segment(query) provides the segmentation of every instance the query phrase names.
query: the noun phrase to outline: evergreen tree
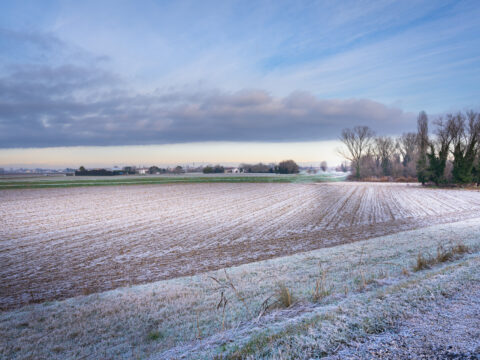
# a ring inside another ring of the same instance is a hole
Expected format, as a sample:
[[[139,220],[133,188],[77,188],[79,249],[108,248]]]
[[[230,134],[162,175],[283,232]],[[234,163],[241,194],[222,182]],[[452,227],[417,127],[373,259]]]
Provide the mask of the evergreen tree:
[[[448,156],[448,149],[441,148],[437,155],[433,144],[430,144],[430,150],[427,154],[428,162],[428,166],[424,175],[428,176],[428,180],[432,181],[437,185],[447,182],[446,181],[444,174],[445,169],[446,165],[446,161]]]
[[[473,173],[475,157],[475,151],[474,147],[470,146],[464,151],[462,151],[460,144],[457,144],[454,150],[454,155],[453,168],[452,173],[454,182],[460,184],[466,184],[474,182],[474,173]]]
[[[472,169],[472,181],[476,183],[477,185],[477,187],[480,183],[480,155],[474,163],[474,165]]]

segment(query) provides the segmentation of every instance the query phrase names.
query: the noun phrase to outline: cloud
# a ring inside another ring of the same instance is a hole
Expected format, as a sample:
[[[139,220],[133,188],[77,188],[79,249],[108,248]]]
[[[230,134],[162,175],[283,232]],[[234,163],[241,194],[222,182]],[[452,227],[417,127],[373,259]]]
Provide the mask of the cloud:
[[[20,71],[22,67],[29,65],[45,65],[45,69],[49,67],[72,66],[95,67],[100,64],[109,63],[112,59],[108,56],[95,54],[83,48],[62,40],[55,34],[51,32],[37,31],[20,31],[8,29],[0,27],[0,70],[9,71]]]
[[[32,45],[42,50],[48,51],[52,51],[57,50],[66,46],[64,42],[54,35],[50,33],[46,33],[19,31],[4,28],[0,28],[0,38],[5,42],[10,42],[18,46],[19,44],[26,45]]]
[[[343,128],[361,124],[370,126],[379,132],[392,134],[414,129],[414,114],[367,99],[320,99],[307,92],[294,92],[284,97],[275,97],[265,90],[250,89],[234,92],[217,90],[189,91],[184,89],[143,93],[126,89],[119,78],[100,68],[87,68],[71,65],[58,67],[38,66],[22,66],[0,79],[0,143],[2,148],[95,145],[126,145],[161,144],[210,141],[304,141],[335,139]]]

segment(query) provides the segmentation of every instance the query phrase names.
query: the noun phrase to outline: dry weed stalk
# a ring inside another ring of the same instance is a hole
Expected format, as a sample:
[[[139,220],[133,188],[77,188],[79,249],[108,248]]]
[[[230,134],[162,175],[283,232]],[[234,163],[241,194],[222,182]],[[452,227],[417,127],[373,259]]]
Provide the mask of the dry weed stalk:
[[[233,283],[232,279],[229,276],[225,268],[224,271],[226,279],[218,279],[212,276],[208,276],[220,286],[215,290],[219,290],[221,293],[220,300],[217,306],[217,310],[221,308],[222,310],[222,332],[225,328],[225,321],[226,307],[229,301],[225,294],[227,289],[231,289],[234,293],[238,300],[241,301],[245,308],[249,317],[251,316],[250,310],[244,298],[237,289]]]
[[[258,321],[269,309],[273,304],[269,303],[269,302],[273,295],[271,295],[265,299],[262,303],[256,319],[255,321]]]
[[[330,289],[327,289],[326,284],[326,278],[329,268],[323,269],[321,262],[319,265],[320,269],[320,276],[316,281],[315,289],[313,295],[313,299],[316,303],[322,299],[330,294]]]
[[[208,276],[213,280],[218,284],[219,284],[219,288],[216,289],[225,291],[226,289],[231,288],[233,291],[238,300],[240,300],[244,306],[249,316],[250,316],[250,310],[244,298],[237,289],[233,283],[226,270],[227,269],[224,269],[225,277],[225,279],[218,279],[212,276]]]
[[[286,308],[290,307],[293,303],[293,299],[292,295],[290,291],[285,284],[281,283],[278,286],[277,295],[277,299],[276,303],[280,306]]]
[[[365,244],[362,244],[360,257],[358,266],[360,270],[360,275],[361,279],[360,290],[364,290],[366,287],[366,280],[364,270],[363,257],[365,248]]]
[[[199,326],[199,314],[197,309],[196,314],[196,326],[197,332],[196,337],[197,339],[201,339],[201,330]]]
[[[217,306],[217,310],[220,308],[222,308],[222,331],[226,330],[225,329],[225,311],[228,301],[228,299],[224,296],[224,292],[222,290],[221,294],[221,298]]]
[[[415,271],[419,271],[425,269],[430,268],[433,263],[434,258],[428,255],[426,256],[420,253],[418,253],[417,256],[416,263],[413,269]]]
[[[226,269],[224,269],[226,280],[227,278],[227,283],[233,290],[236,296],[243,304],[249,316],[250,316],[250,310],[245,300],[237,290],[233,283],[233,282],[226,271]]]

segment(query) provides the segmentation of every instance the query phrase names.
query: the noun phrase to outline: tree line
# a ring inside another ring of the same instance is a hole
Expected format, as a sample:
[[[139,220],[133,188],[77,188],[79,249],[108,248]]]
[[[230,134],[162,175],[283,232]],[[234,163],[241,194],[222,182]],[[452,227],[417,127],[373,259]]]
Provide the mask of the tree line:
[[[106,176],[129,175],[135,175],[137,172],[137,168],[134,166],[126,166],[121,169],[113,170],[109,170],[101,168],[97,169],[87,169],[83,166],[80,166],[80,168],[74,172],[76,176]],[[186,172],[181,166],[177,166],[173,169],[169,168],[160,168],[156,166],[152,166],[148,168],[147,174],[181,174]]]
[[[294,174],[299,173],[299,167],[297,163],[293,160],[284,160],[277,164],[273,163],[267,164],[260,163],[256,164],[248,164],[244,163],[239,166],[239,168],[242,172],[249,173],[267,173],[290,174]]]
[[[261,163],[252,165],[248,164],[241,164],[239,170],[244,173],[268,173],[291,174],[299,173],[299,166],[292,160],[285,160],[277,164],[272,164],[266,165]],[[177,166],[174,168],[160,168],[156,166],[152,166],[147,169],[143,167],[141,174],[182,174],[187,172],[202,172],[205,174],[213,174],[224,173],[226,170],[224,166],[220,165],[208,165],[204,167],[202,166],[195,168],[189,168],[185,169],[181,166]],[[89,170],[82,166],[74,172],[76,176],[103,176],[126,175],[136,174],[140,170],[133,166],[126,166],[119,170],[95,169]]]
[[[340,138],[346,149],[340,150],[341,155],[351,163],[352,177],[358,180],[362,179],[383,177],[396,178],[415,178],[423,184],[430,183],[437,185],[458,184],[462,185],[474,183],[480,184],[480,114],[474,111],[460,112],[435,119],[433,123],[433,132],[429,134],[429,120],[427,115],[423,110],[417,117],[417,131],[405,133],[398,137],[382,136],[376,136],[374,131],[366,126],[357,126],[351,129],[343,129]]]
[[[265,164],[261,163],[253,164],[243,163],[239,165],[238,170],[242,173],[267,173],[290,174],[294,174],[299,173],[299,166],[295,161],[291,160],[284,160],[277,164],[275,163]],[[221,173],[225,172],[225,168],[220,165],[211,166],[213,165],[209,165],[203,168],[203,173],[207,174],[214,173]]]

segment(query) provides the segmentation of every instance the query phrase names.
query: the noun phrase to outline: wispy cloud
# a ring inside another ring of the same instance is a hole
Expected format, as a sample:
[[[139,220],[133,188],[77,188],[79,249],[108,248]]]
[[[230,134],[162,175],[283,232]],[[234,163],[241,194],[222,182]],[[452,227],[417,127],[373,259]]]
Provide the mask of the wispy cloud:
[[[202,141],[302,141],[335,138],[342,127],[360,124],[370,125],[383,133],[397,133],[413,129],[414,113],[422,109],[435,112],[478,105],[480,90],[476,74],[480,73],[479,4],[474,1],[351,1],[336,3],[298,2],[201,2],[191,1],[124,3],[115,2],[87,2],[52,3],[47,6],[29,5],[29,12],[16,2],[5,2],[0,13],[0,147],[145,144]]]

